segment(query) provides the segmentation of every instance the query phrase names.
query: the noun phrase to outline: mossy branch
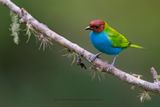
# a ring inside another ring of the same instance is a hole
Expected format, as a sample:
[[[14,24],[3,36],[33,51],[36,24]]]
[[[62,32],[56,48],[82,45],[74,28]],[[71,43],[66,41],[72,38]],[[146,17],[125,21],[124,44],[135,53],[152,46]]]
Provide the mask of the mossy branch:
[[[147,92],[149,91],[152,92],[159,94],[160,94],[160,81],[158,80],[159,76],[158,76],[156,71],[153,67],[151,70],[152,75],[153,79],[153,82],[150,82],[131,74],[129,74],[115,67],[109,71],[108,72],[108,67],[110,67],[110,66],[107,62],[102,60],[102,59],[97,58],[95,61],[91,62],[90,62],[90,58],[94,56],[95,55],[85,49],[76,44],[72,42],[60,35],[55,32],[49,28],[45,25],[41,23],[25,10],[24,9],[19,7],[11,1],[9,0],[0,0],[0,3],[3,4],[11,10],[9,11],[11,11],[18,15],[21,20],[21,22],[24,22],[28,28],[26,33],[30,35],[31,35],[29,31],[30,30],[34,30],[35,34],[44,44],[49,41],[49,42],[54,41],[63,46],[69,50],[73,52],[82,57],[91,63],[94,67],[95,65],[96,70],[98,70],[105,73],[111,74],[116,77],[123,81],[132,85],[136,87],[139,87],[145,91],[142,94],[141,92],[140,100],[142,101],[145,99],[150,99]],[[17,35],[17,33],[15,37],[16,40]],[[144,97],[147,96],[146,98]]]

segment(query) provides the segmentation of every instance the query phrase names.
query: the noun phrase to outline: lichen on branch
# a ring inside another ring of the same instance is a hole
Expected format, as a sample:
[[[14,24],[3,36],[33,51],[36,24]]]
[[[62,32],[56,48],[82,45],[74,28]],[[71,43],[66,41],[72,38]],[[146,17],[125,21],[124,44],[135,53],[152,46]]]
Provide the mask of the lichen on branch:
[[[13,35],[13,39],[14,43],[18,45],[19,43],[19,36],[20,26],[19,19],[18,15],[14,13],[11,11],[10,10],[11,22],[10,28],[11,34],[12,37]]]

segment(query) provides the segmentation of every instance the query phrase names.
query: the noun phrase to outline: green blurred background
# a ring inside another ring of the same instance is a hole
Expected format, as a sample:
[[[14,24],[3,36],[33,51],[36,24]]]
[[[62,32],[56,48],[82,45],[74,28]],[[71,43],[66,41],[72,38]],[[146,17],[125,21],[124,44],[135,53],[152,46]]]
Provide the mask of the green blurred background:
[[[62,52],[63,47],[55,43],[44,51],[42,49],[38,49],[40,43],[32,36],[28,44],[26,42],[27,38],[23,30],[20,36],[21,41],[18,46],[14,44],[9,29],[11,22],[8,8],[1,5],[0,8],[0,106],[5,107],[82,107],[86,107],[90,106],[95,107],[116,107],[120,106],[127,107],[159,107],[160,103],[160,96],[153,96],[151,101],[147,101],[143,103],[140,102],[138,96],[140,91],[132,91],[130,88],[131,86],[110,75],[106,75],[100,82],[97,76],[93,79],[92,78],[91,71],[82,69],[78,66],[75,65],[71,66],[71,59],[61,56],[66,52]],[[116,63],[117,67],[129,73],[133,73],[142,74],[144,79],[151,80],[150,67],[153,66],[158,70],[160,69],[159,65],[160,61],[159,55],[160,53],[159,49],[160,39],[159,31],[160,27],[160,1],[158,0],[41,0],[13,0],[16,4],[30,12],[35,18],[49,26],[53,30],[88,50],[94,53],[98,52],[90,43],[88,35],[89,32],[85,31],[84,29],[88,24],[90,20],[97,19],[103,19],[123,34],[130,40],[145,47],[145,50],[129,49],[123,52],[119,57]],[[103,54],[101,58],[111,61],[112,57]]]

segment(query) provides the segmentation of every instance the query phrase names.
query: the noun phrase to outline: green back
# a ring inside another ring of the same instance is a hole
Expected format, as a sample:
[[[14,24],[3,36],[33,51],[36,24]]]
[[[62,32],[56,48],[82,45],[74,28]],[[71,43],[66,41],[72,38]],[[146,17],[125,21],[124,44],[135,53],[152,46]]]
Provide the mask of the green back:
[[[127,48],[129,45],[129,41],[121,34],[114,29],[110,27],[107,27],[105,30],[105,31],[108,35],[109,38],[112,42],[113,47]]]

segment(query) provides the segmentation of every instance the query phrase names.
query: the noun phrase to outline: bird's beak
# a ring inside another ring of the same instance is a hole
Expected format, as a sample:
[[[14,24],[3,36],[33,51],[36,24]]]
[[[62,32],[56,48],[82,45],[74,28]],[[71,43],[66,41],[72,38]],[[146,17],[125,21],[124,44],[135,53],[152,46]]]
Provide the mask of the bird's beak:
[[[93,30],[89,27],[91,26],[88,26],[84,29],[87,30]]]

